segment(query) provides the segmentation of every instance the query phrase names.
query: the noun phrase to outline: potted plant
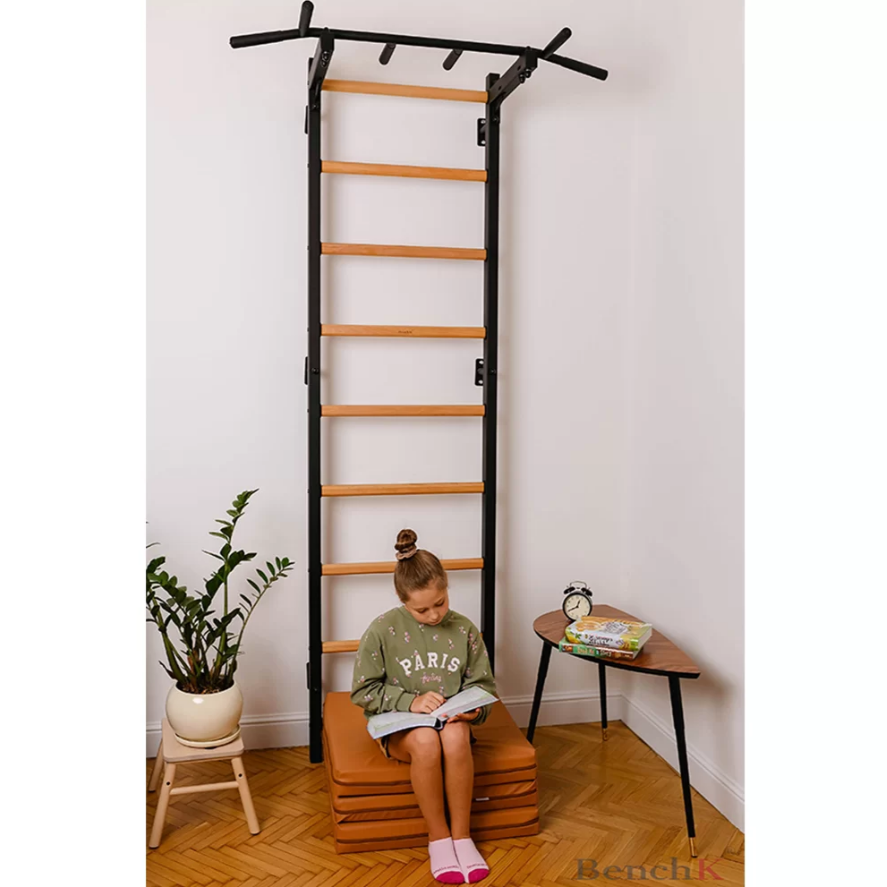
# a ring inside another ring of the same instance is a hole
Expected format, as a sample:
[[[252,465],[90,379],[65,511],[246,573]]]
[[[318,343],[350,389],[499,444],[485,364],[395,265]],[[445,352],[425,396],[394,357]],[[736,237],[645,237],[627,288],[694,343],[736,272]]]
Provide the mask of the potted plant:
[[[163,556],[151,559],[146,568],[146,601],[148,621],[155,624],[162,638],[167,661],[161,664],[174,682],[166,701],[167,717],[179,741],[188,746],[216,746],[235,740],[240,733],[239,722],[242,711],[242,696],[234,677],[245,628],[258,603],[270,587],[288,574],[293,565],[289,558],[276,558],[265,563],[267,572],[256,568],[258,580],[246,579],[252,591],[239,594],[239,603],[232,607],[229,600],[229,581],[232,573],[239,565],[253,560],[257,553],[233,549],[234,531],[251,497],[258,490],[247,490],[238,495],[227,512],[228,518],[215,520],[221,526],[209,534],[223,540],[218,552],[204,551],[220,563],[204,583],[205,591],[193,595],[162,567],[166,560]],[[222,595],[220,614],[217,599],[220,591]]]

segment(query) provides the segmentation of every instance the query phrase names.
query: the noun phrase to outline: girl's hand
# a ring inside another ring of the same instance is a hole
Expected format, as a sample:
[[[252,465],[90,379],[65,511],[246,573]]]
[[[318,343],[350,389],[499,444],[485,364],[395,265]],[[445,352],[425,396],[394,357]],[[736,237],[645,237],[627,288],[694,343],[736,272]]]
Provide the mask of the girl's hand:
[[[416,697],[410,705],[410,711],[418,713],[430,713],[446,702],[446,700],[441,694],[430,691]]]
[[[460,721],[466,721],[471,722],[477,719],[480,712],[480,708],[475,709],[475,710],[458,714],[450,717],[446,719],[448,723]]]

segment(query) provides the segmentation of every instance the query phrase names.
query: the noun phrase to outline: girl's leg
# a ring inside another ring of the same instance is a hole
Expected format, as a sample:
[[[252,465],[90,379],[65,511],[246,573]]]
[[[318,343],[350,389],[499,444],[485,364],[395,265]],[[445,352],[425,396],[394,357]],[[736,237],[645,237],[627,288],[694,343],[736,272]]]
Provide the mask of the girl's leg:
[[[432,874],[436,881],[451,884],[461,884],[465,879],[445,817],[441,760],[441,744],[438,731],[428,727],[420,727],[393,734],[389,742],[389,753],[398,759],[410,763],[412,786],[429,831],[429,860]]]
[[[446,821],[439,732],[429,727],[418,727],[391,735],[388,748],[391,756],[410,764],[411,782],[420,808],[429,830],[429,841],[450,837],[450,830]]]
[[[466,881],[473,883],[488,877],[489,868],[470,836],[470,812],[473,792],[474,772],[473,756],[470,744],[471,736],[469,723],[465,722],[453,722],[445,726],[441,733],[441,743],[443,752],[446,790],[455,853]]]
[[[444,773],[447,803],[450,815],[450,825],[454,840],[470,837],[469,823],[474,779],[474,765],[470,742],[470,728],[468,722],[447,723],[439,735],[444,759]]]

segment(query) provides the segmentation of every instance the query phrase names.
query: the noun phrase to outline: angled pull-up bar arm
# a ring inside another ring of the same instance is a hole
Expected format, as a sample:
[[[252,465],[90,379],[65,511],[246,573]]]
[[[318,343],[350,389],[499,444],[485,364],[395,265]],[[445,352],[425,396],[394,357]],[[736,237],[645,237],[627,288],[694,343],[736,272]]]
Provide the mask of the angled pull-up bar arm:
[[[541,50],[532,47],[392,34],[309,27],[314,5],[307,0],[302,5],[298,29],[264,32],[230,37],[230,46],[235,49],[305,38],[320,38],[325,34],[334,41],[344,41],[378,43],[388,46],[405,45],[450,50],[448,71],[460,54],[470,52],[528,57],[534,58],[533,69],[537,58],[582,74],[601,80],[607,79],[607,70],[555,53],[571,36],[570,28],[564,28]],[[393,48],[382,56],[390,59]]]

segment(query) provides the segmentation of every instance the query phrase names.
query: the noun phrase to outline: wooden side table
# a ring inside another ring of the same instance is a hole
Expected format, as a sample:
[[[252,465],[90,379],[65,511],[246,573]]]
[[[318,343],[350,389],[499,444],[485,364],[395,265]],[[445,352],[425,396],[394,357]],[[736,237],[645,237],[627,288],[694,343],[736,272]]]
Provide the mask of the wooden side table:
[[[695,833],[680,683],[681,679],[697,679],[701,672],[688,656],[655,629],[635,660],[600,659],[569,653],[573,657],[598,664],[603,738],[607,741],[608,733],[606,690],[606,668],[611,667],[639,673],[664,676],[668,679],[683,793],[684,804],[691,856],[696,857]],[[570,621],[560,609],[542,615],[535,620],[533,629],[543,643],[532,710],[526,738],[532,742],[552,649],[559,650],[558,644],[565,637],[565,630]],[[643,621],[618,609],[604,605],[594,605],[593,616],[632,621]]]
[[[162,722],[162,736],[149,784],[149,791],[156,791],[163,770],[163,782],[153,823],[149,843],[149,848],[157,848],[160,843],[169,800],[172,795],[238,788],[250,832],[258,835],[260,828],[252,800],[242,759],[244,751],[243,740],[239,737],[235,741],[213,748],[193,748],[185,746],[178,742],[168,721],[165,717]],[[177,764],[231,759],[235,780],[226,782],[173,787]]]

